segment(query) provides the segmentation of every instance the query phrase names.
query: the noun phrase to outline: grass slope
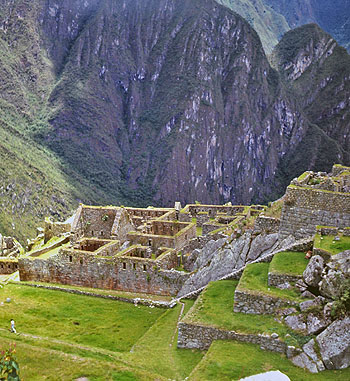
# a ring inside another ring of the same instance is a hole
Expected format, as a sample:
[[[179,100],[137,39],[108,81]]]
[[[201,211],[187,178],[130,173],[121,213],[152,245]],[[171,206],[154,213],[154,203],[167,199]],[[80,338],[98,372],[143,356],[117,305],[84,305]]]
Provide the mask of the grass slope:
[[[0,349],[5,348],[13,340],[17,345],[17,351],[21,372],[21,376],[24,380],[28,379],[69,380],[85,376],[92,380],[161,380],[165,377],[175,380],[184,380],[203,357],[203,352],[177,349],[177,324],[181,311],[181,304],[169,310],[140,306],[136,307],[132,304],[39,289],[34,289],[16,284],[10,284],[0,290],[0,301],[4,302],[5,298],[9,297],[13,300],[0,306]],[[14,317],[20,335],[13,335],[8,331],[9,320]],[[194,301],[185,301],[185,313],[192,305]]]
[[[247,265],[239,282],[238,289],[248,291],[254,293],[259,293],[270,296],[285,299],[297,301],[302,301],[299,294],[293,290],[282,290],[276,287],[268,286],[268,274],[270,263],[257,263],[253,264]]]
[[[350,377],[350,369],[335,371],[327,371],[316,374],[312,374],[307,371],[295,366],[284,356],[277,353],[263,351],[258,346],[250,344],[243,344],[232,342],[216,341],[211,346],[207,354],[203,360],[190,375],[189,380],[195,381],[204,380],[208,381],[213,380],[236,380],[256,374],[274,370],[278,370],[288,375],[292,381],[327,381],[331,380],[338,381],[347,381]]]
[[[322,236],[318,234],[316,234],[314,241],[314,247],[317,248],[327,251],[333,255],[337,254],[346,250],[350,250],[350,237],[340,236],[339,235],[340,240],[336,241],[334,240],[335,236]]]
[[[283,338],[287,332],[286,327],[274,320],[273,316],[263,315],[252,315],[241,313],[233,313],[234,292],[238,282],[230,280],[222,280],[224,281],[211,282],[198,298],[194,305],[184,319],[185,322],[209,326],[231,330],[242,333],[271,333],[276,332]]]
[[[282,252],[275,255],[272,260],[270,265],[269,272],[281,274],[292,275],[302,275],[309,261],[305,257],[305,252],[293,252],[285,251],[287,252]]]
[[[159,316],[163,314],[164,310],[156,308],[152,309],[142,306],[136,307],[132,304],[125,304],[121,302],[111,301],[75,295],[70,295],[53,291],[26,287],[12,284],[0,290],[0,298],[3,302],[7,297],[11,298],[12,302],[3,306],[0,310],[0,318],[4,329],[13,316],[17,322],[18,330],[35,335],[63,340],[69,342],[117,351],[129,351],[132,346],[154,323]]]

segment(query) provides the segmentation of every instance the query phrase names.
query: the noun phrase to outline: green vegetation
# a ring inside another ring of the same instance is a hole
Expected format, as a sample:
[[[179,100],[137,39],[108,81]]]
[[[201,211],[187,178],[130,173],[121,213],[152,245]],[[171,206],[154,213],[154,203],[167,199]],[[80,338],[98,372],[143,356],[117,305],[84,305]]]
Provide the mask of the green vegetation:
[[[278,200],[270,204],[269,205],[269,206],[263,213],[264,216],[276,218],[280,218],[282,213],[283,204],[283,200],[281,199],[282,200]]]
[[[269,271],[274,273],[290,275],[302,275],[309,261],[305,257],[305,252],[295,252],[285,251],[287,252],[282,252],[275,255],[272,260],[270,266]]]
[[[297,301],[302,301],[299,294],[293,290],[282,290],[276,287],[268,286],[268,279],[269,263],[257,263],[247,265],[245,269],[238,285],[238,289],[248,291],[254,293],[264,294],[272,297],[276,297],[284,299]]]
[[[332,254],[333,255],[341,252],[350,249],[350,237],[346,237],[341,235],[337,236],[341,239],[336,241],[334,240],[335,236],[321,236],[320,234],[316,234],[314,241],[314,248],[318,248],[326,251]]]
[[[129,299],[139,298],[146,299],[150,299],[160,301],[168,301],[172,300],[172,297],[168,296],[153,295],[141,293],[134,293],[122,291],[111,290],[107,290],[96,288],[83,287],[71,285],[66,285],[50,283],[41,282],[21,281],[21,285],[29,284],[56,287],[58,287],[62,289],[75,290],[86,292],[90,292],[99,295],[107,295],[116,296]]]
[[[244,344],[227,341],[216,341],[211,346],[205,357],[190,375],[189,380],[194,381],[200,381],[204,380],[209,381],[214,380],[226,381],[236,380],[256,374],[274,370],[278,370],[288,375],[291,380],[296,381],[327,381],[331,380],[338,381],[347,381],[350,377],[350,369],[334,371],[326,371],[316,374],[312,374],[305,370],[295,366],[284,356],[280,354],[261,350],[257,345],[249,344]]]
[[[16,342],[18,360],[21,370],[21,379],[40,380],[44,378],[48,380],[70,380],[85,376],[92,380],[145,380],[166,379],[182,380],[187,377],[203,356],[201,351],[181,350],[176,348],[177,332],[177,322],[181,309],[181,304],[170,310],[137,306],[131,304],[28,287],[15,284],[10,284],[0,290],[0,302],[9,296],[12,301],[0,307],[0,336],[1,346],[7,346],[12,341]],[[19,335],[14,335],[9,332],[9,320],[14,317]],[[193,301],[185,301],[184,314],[193,305]]]
[[[132,304],[74,295],[41,289],[26,287],[15,284],[11,284],[0,290],[0,297],[3,302],[8,296],[13,301],[0,309],[0,320],[6,325],[12,317],[16,317],[18,330],[35,335],[64,340],[68,342],[89,345],[114,351],[129,351],[133,345],[155,321],[159,317],[163,314],[164,310],[156,308],[152,309],[142,306],[136,307]]]
[[[222,280],[224,281],[211,282],[198,298],[194,305],[184,319],[185,322],[198,324],[231,330],[242,333],[271,333],[276,332],[283,338],[288,331],[285,326],[275,321],[273,316],[263,315],[253,315],[233,312],[234,292],[238,282],[229,280]]]
[[[19,366],[16,359],[15,355],[16,351],[14,346],[10,346],[8,349],[4,350],[1,351],[1,347],[0,350],[0,379],[3,380],[15,381],[19,381]]]

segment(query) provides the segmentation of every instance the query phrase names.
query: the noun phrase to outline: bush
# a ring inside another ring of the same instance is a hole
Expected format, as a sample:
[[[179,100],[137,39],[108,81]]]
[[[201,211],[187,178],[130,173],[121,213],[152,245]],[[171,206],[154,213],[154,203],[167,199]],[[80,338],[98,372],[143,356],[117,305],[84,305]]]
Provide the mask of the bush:
[[[332,316],[335,317],[342,317],[349,314],[350,312],[350,279],[347,279],[342,286],[342,289],[339,297],[335,300],[332,311]]]
[[[11,345],[10,348],[1,352],[0,356],[0,380],[14,381],[18,381],[20,380],[19,375],[19,366],[15,357],[16,350],[15,349],[15,343],[12,347]]]

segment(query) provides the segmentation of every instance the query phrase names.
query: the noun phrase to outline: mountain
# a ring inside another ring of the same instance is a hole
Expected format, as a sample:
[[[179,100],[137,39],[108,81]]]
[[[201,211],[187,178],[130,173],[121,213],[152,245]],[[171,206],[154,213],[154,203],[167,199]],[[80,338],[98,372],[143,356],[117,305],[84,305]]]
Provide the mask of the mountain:
[[[338,45],[334,39],[315,24],[309,24],[288,32],[284,36],[273,52],[271,60],[278,71],[284,83],[298,98],[300,105],[308,119],[314,125],[295,152],[290,154],[290,159],[286,159],[283,164],[290,174],[297,174],[300,168],[309,169],[329,169],[330,163],[339,160],[346,163],[350,163],[350,57],[346,50]]]
[[[302,137],[308,124],[280,85],[276,72],[270,67],[256,32],[240,16],[210,0],[168,1],[164,0],[122,1],[109,0],[100,4],[88,20],[76,18],[72,24],[70,10],[64,8],[53,11],[50,2],[44,12],[42,25],[47,39],[47,51],[55,51],[62,30],[77,30],[65,57],[52,56],[61,78],[50,95],[50,106],[57,111],[50,121],[52,128],[42,136],[50,148],[54,151],[72,168],[104,191],[111,201],[119,200],[138,205],[156,202],[163,205],[171,205],[176,199],[185,202],[192,200],[215,203],[225,202],[244,203],[260,198],[263,191],[268,194],[278,162]]]
[[[325,97],[316,82],[309,90],[307,71],[296,81],[290,79],[284,69],[284,60],[294,63],[310,40],[307,32],[299,29],[301,50],[288,48],[289,42],[298,37],[289,31],[273,53],[270,64],[257,34],[247,21],[227,7],[211,0],[4,0],[0,5],[0,171],[1,175],[0,194],[0,231],[23,238],[31,233],[43,215],[53,215],[62,219],[81,201],[95,204],[172,205],[174,201],[214,203],[245,203],[267,201],[282,194],[291,177],[316,164],[323,170],[329,169],[334,161],[348,163],[347,142],[342,141],[349,128],[337,113],[331,126],[329,114],[336,105],[336,99],[345,99],[347,89],[328,103],[329,92]],[[271,22],[270,34],[279,33],[272,21],[280,20],[282,31],[288,26],[272,7],[269,13],[264,13],[265,0],[254,3],[264,22]],[[326,65],[334,83],[338,83],[340,66]],[[313,55],[311,69],[322,79],[323,67]],[[347,52],[337,46],[334,51],[339,53],[347,63]],[[325,110],[320,120],[317,110],[324,102]]]
[[[251,25],[258,33],[262,41],[265,51],[269,54],[285,32],[308,23],[316,23],[323,29],[330,34],[337,40],[339,44],[350,50],[350,25],[348,16],[350,13],[350,0],[335,0],[331,1],[327,0],[291,0],[287,1],[281,0],[217,0],[218,2],[227,6],[248,20]]]

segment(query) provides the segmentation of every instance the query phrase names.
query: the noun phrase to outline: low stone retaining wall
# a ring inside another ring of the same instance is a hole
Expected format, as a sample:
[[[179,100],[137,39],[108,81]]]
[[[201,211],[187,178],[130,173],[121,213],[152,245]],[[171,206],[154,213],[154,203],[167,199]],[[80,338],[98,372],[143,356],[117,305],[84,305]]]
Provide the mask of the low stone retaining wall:
[[[265,232],[265,233],[269,234],[274,233],[278,233],[279,231],[280,223],[280,219],[261,215],[256,218],[254,226],[254,232],[259,233]]]
[[[240,312],[248,314],[274,314],[277,310],[287,306],[297,306],[298,303],[291,301],[275,297],[264,295],[255,294],[248,291],[241,291],[236,289],[234,296],[234,312]]]
[[[44,248],[38,249],[31,252],[30,257],[37,257],[46,253],[69,242],[70,238],[69,236],[65,236],[67,237],[63,237],[57,241],[50,245]]]
[[[167,308],[173,308],[177,303],[172,301],[171,302],[159,301],[149,299],[135,298],[126,298],[119,296],[101,294],[79,290],[74,289],[70,289],[57,286],[50,286],[35,284],[21,283],[21,285],[31,287],[64,292],[68,293],[73,294],[88,296],[119,301],[135,304],[138,304],[150,307]]]
[[[287,345],[277,338],[272,338],[271,336],[258,334],[245,334],[227,330],[204,326],[180,322],[178,326],[178,340],[177,344],[178,348],[194,349],[207,350],[214,340],[232,340],[246,343],[250,343],[260,345],[262,349],[268,350],[281,353],[286,353],[287,349]]]
[[[290,284],[296,282],[300,279],[302,279],[302,275],[290,275],[275,273],[274,274],[273,272],[268,274],[268,285],[270,286],[279,287],[288,283]]]

